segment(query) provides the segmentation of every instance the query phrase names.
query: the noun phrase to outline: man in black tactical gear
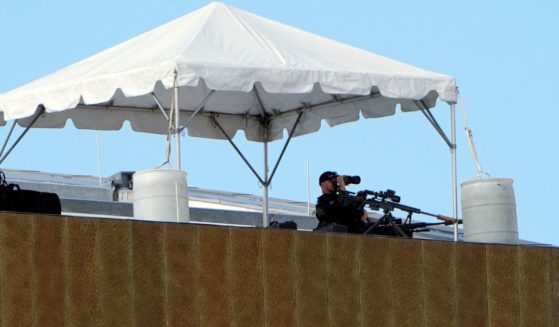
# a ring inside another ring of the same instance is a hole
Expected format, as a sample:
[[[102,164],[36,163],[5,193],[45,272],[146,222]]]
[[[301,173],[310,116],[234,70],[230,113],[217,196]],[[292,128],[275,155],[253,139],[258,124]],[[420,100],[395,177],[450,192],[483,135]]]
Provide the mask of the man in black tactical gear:
[[[345,178],[332,171],[326,171],[319,177],[319,184],[323,194],[317,199],[316,210],[316,216],[319,221],[317,229],[320,229],[335,224],[346,226],[349,233],[363,233],[367,219],[367,213],[362,206],[356,206],[355,202],[351,201],[351,197],[345,187],[346,185]]]

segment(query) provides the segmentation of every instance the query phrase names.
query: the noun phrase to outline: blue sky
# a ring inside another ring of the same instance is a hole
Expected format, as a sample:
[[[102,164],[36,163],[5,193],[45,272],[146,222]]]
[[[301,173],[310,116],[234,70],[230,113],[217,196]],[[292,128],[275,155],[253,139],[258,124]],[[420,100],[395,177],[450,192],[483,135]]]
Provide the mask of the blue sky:
[[[520,238],[559,245],[559,219],[553,209],[559,195],[555,189],[559,182],[556,127],[559,114],[552,96],[558,94],[559,59],[557,5],[554,1],[525,2],[493,1],[343,1],[230,1],[226,3],[244,10],[429,70],[455,76],[465,102],[482,165],[493,176],[514,179]],[[326,125],[317,133],[293,139],[277,172],[270,191],[271,197],[307,201],[307,160],[311,169],[312,201],[320,194],[316,179],[323,170],[362,176],[362,183],[350,189],[395,190],[402,198],[402,203],[433,213],[452,214],[451,162],[448,147],[421,114],[398,112],[395,116],[379,119],[370,119],[331,128]],[[21,0],[3,3],[0,15],[0,92],[5,92],[50,73],[205,5],[210,1],[141,0],[131,1]],[[70,124],[63,130],[32,130],[2,166],[7,168],[97,176],[99,170],[96,149],[97,131],[75,130]],[[262,190],[255,178],[227,142],[194,138],[185,136],[183,140],[183,169],[187,171],[189,186],[261,194]],[[103,176],[107,176],[117,172],[150,169],[164,162],[165,140],[163,136],[134,133],[126,126],[122,131],[100,133]],[[463,131],[464,125],[461,112],[457,110],[458,136],[458,183],[471,179],[476,173]],[[262,144],[246,142],[241,134],[235,139],[258,170],[262,171]],[[449,110],[447,104],[440,103],[433,112],[445,130],[449,133]],[[270,165],[274,164],[282,145],[281,141],[270,144]],[[3,141],[8,128],[2,127],[0,137]]]

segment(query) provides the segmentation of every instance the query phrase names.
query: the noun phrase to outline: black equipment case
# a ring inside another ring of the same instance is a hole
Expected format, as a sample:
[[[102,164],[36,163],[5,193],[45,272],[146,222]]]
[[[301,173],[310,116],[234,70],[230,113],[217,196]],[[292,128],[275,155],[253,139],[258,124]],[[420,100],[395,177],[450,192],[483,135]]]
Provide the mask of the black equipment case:
[[[54,193],[42,192],[30,190],[23,190],[16,184],[7,184],[5,177],[3,172],[0,172],[0,211],[6,211],[51,214],[61,214],[61,204],[58,195]]]

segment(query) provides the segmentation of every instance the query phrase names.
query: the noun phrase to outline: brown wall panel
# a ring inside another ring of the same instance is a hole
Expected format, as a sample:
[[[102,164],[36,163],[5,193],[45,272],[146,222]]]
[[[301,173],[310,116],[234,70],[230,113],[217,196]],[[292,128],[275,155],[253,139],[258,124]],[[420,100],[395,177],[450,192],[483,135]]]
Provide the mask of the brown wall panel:
[[[551,283],[549,265],[550,267],[550,253],[549,249],[527,248],[518,247],[518,265],[519,269],[518,280],[519,284],[520,326],[551,326],[551,294],[550,287]]]
[[[295,326],[296,322],[295,310],[296,306],[295,297],[295,244],[294,242],[295,232],[283,230],[270,230],[263,233],[262,238],[263,272],[265,316],[266,322],[266,326],[274,327]]]
[[[327,269],[326,236],[329,234],[319,233],[296,233],[295,238],[295,276],[297,325],[302,326],[328,326],[328,296],[327,292],[328,278]]]
[[[168,326],[197,326],[199,322],[198,317],[199,310],[198,297],[198,269],[197,265],[198,261],[197,238],[197,226],[184,224],[166,224],[164,228],[165,238],[165,248],[167,283],[167,314]]]
[[[220,227],[212,227],[200,226],[198,229],[198,238],[197,243],[199,258],[199,266],[198,264],[199,275],[200,326],[227,326],[231,320],[230,277],[229,261],[230,235],[230,228]]]
[[[423,251],[424,298],[425,300],[425,317],[427,326],[456,326],[457,322],[455,272],[455,244],[451,242],[422,241]]]
[[[458,321],[458,326],[468,327],[471,326],[488,326],[487,289],[486,244],[461,243],[456,245],[455,253],[456,255],[456,290]]]
[[[132,221],[106,220],[100,220],[98,229],[99,239],[99,270],[101,306],[101,321],[104,326],[132,326],[134,321],[132,259]]]
[[[391,273],[391,259],[390,238],[380,237],[359,237],[360,251],[359,249],[360,256],[359,263],[360,271],[362,311],[362,326],[392,326],[394,321],[393,312]]]
[[[262,229],[247,229],[231,229],[231,251],[230,256],[231,278],[231,326],[260,326],[264,325],[263,287],[262,272]]]
[[[518,268],[518,251],[516,246],[494,245],[486,245],[487,252],[488,290],[488,317],[490,326],[517,326],[519,322]]]
[[[1,312],[2,326],[10,326],[17,327],[32,326],[33,322],[33,267],[32,248],[33,244],[32,233],[32,215],[4,214],[0,217],[0,245],[1,263],[0,272],[1,294],[2,301]]]
[[[66,324],[70,326],[100,326],[101,322],[99,283],[99,263],[97,243],[97,238],[98,220],[88,219],[79,219],[75,218],[66,220],[66,233],[67,245],[66,249],[67,261],[67,305]]]
[[[551,298],[552,306],[552,314],[553,326],[559,327],[559,248],[553,248],[551,255],[551,273],[550,271],[551,284],[550,289],[552,293],[552,300]]]
[[[35,216],[33,219],[33,247],[34,269],[35,307],[35,319],[38,326],[64,326],[66,307],[65,299],[66,293],[66,252],[65,225],[66,219],[61,217]]]
[[[165,272],[163,245],[163,224],[151,222],[132,222],[132,228],[133,282],[134,288],[133,292],[134,300],[134,312],[135,326],[164,326],[166,323],[165,306],[166,308],[166,288],[164,276]]]
[[[360,281],[359,266],[359,243],[357,238],[349,235],[335,234],[331,234],[327,236],[328,274],[328,300],[329,326],[361,326],[361,321]]]
[[[183,224],[104,220],[0,213],[0,326],[100,326],[262,326],[379,326],[448,325],[471,326],[559,326],[559,249],[522,246],[492,245],[412,240],[351,235],[262,229],[249,229]]]
[[[424,303],[423,298],[424,294],[422,260],[422,248],[420,243],[416,240],[397,239],[391,239],[391,277],[392,284],[394,317],[395,325],[414,326],[422,326],[425,324]]]

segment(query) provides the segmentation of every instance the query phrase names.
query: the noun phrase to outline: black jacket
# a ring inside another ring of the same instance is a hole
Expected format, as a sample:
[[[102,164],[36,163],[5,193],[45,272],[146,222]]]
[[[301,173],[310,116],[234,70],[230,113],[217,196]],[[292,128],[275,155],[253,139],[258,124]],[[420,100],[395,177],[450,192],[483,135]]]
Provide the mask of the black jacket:
[[[347,227],[349,233],[361,233],[365,223],[360,220],[363,214],[363,209],[354,205],[346,192],[339,192],[334,193],[324,194],[317,198],[316,211],[316,216],[319,221],[318,227],[322,227],[332,223],[343,225]]]

